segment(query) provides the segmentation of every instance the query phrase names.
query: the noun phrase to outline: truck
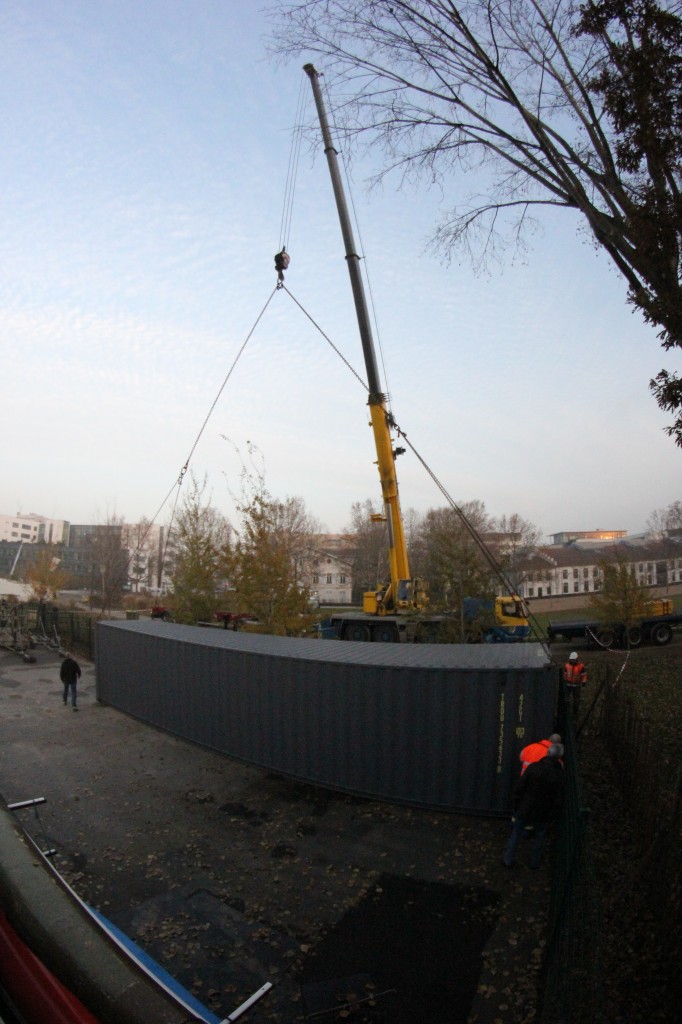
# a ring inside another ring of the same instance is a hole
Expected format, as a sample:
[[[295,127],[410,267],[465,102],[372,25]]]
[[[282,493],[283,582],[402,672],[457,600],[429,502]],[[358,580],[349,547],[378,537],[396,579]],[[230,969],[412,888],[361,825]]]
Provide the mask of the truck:
[[[435,640],[448,623],[456,622],[456,617],[428,615],[427,587],[423,580],[411,575],[399,498],[395,459],[406,450],[394,443],[393,435],[401,433],[387,405],[387,397],[381,385],[365,291],[339,167],[316,69],[312,64],[305,64],[304,70],[310,79],[345,247],[345,257],[351,282],[367,377],[368,403],[382,492],[384,512],[371,518],[387,524],[390,581],[364,593],[362,612],[349,612],[333,616],[326,635],[335,635],[342,639],[385,642]],[[520,598],[514,595],[510,598],[497,598],[493,604],[495,633],[489,634],[492,639],[518,640],[526,638],[530,631],[526,611]],[[278,263],[279,253],[274,264],[281,275]]]
[[[586,640],[593,645],[605,647],[622,647],[637,648],[644,644],[664,646],[672,642],[674,630],[682,625],[682,614],[675,614],[672,599],[657,599],[651,603],[646,613],[630,626],[619,622],[608,624],[595,618],[567,621],[550,621],[547,627],[547,637],[550,642],[561,639],[568,640]]]

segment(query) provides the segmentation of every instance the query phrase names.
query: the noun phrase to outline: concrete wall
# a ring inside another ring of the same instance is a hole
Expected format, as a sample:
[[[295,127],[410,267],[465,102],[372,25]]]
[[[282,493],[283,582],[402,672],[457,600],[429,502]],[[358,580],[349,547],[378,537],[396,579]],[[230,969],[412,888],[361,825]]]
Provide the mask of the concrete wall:
[[[519,770],[518,753],[524,745],[553,731],[556,674],[542,645],[430,645],[374,644],[258,636],[150,621],[100,622],[97,627],[96,662],[98,699],[159,728],[247,763],[318,785],[397,802],[483,814],[507,814],[511,791]]]

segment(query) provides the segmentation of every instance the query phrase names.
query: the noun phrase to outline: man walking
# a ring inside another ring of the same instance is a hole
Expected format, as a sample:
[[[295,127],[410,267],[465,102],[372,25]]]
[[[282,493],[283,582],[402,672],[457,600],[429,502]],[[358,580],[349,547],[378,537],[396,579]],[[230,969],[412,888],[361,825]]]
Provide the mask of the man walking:
[[[564,746],[555,742],[548,749],[545,757],[529,765],[517,782],[515,791],[513,827],[503,857],[504,867],[512,867],[515,862],[517,846],[526,829],[532,826],[533,834],[529,866],[534,869],[539,867],[544,849],[548,825],[557,817],[564,797],[565,785],[564,769],[561,759],[564,753]]]
[[[78,711],[77,702],[77,682],[81,675],[81,670],[79,665],[68,653],[62,663],[60,671],[60,678],[63,684],[63,702],[66,707],[68,701],[69,689],[71,692],[71,702],[73,711]]]

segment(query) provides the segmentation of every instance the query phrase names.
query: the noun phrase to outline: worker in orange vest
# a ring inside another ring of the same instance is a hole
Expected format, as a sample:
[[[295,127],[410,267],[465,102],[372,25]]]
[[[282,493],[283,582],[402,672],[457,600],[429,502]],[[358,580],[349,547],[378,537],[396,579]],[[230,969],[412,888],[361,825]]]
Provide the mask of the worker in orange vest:
[[[528,745],[520,751],[519,758],[522,765],[520,774],[523,775],[529,764],[537,762],[546,756],[549,748],[552,744],[559,744],[563,741],[561,737],[557,732],[548,738]]]
[[[579,658],[577,652],[572,652],[569,656],[568,660],[564,666],[562,676],[565,688],[566,697],[571,699],[572,703],[573,717],[577,720],[579,708],[581,691],[587,682],[587,670],[585,665]]]

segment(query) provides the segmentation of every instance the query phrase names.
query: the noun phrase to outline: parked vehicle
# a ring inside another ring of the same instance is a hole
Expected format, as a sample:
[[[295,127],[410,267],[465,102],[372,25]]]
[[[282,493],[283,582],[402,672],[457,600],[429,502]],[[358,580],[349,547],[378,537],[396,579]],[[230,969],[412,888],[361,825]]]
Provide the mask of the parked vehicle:
[[[573,640],[584,639],[593,644],[605,647],[617,646],[635,648],[645,644],[664,646],[672,642],[674,630],[682,625],[682,614],[673,613],[673,602],[669,599],[661,599],[653,602],[649,613],[627,628],[623,623],[607,624],[595,618],[562,622],[549,622],[547,629],[547,635],[550,642],[558,639]]]

